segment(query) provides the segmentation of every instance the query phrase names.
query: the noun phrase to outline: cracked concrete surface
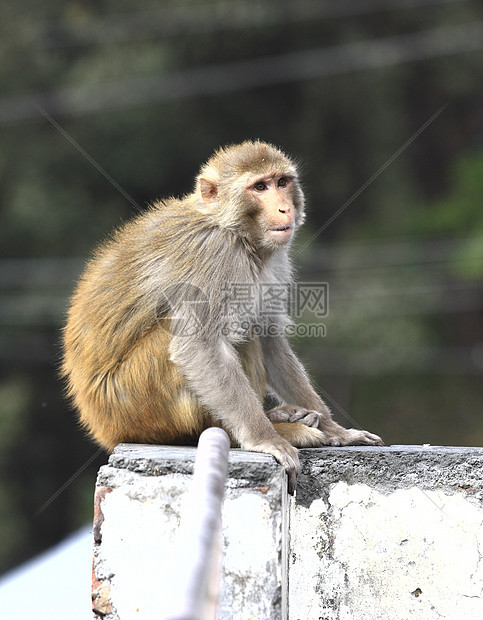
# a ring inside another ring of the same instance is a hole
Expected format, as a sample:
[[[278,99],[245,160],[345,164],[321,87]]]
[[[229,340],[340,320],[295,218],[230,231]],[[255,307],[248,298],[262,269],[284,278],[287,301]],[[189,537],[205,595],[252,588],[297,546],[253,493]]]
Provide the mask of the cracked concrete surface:
[[[292,502],[290,519],[291,549],[289,572],[290,620],[320,619],[327,620],[397,620],[445,618],[452,620],[483,617],[483,506],[481,502],[481,490],[483,467],[483,449],[473,449],[467,455],[474,465],[470,472],[465,466],[465,450],[438,448],[402,452],[398,449],[385,448],[378,456],[377,450],[353,449],[343,454],[339,462],[333,450],[312,452],[304,462],[305,487]],[[314,489],[321,484],[321,475],[329,482],[317,498]]]
[[[287,502],[285,473],[271,456],[231,450],[223,511],[224,567],[219,619],[330,620],[471,620],[483,617],[483,448],[395,446],[391,447],[356,447],[312,449],[300,451],[302,470],[295,497]],[[190,483],[195,449],[124,444],[117,448],[99,472],[96,490],[94,572],[93,592],[97,619],[110,620],[159,617],[167,595],[165,574],[170,572],[184,499]]]
[[[176,535],[184,510],[184,504],[190,486],[195,454],[195,449],[123,444],[116,448],[107,465],[99,470],[96,491],[98,508],[94,524],[97,534],[94,552],[93,591],[95,617],[107,620],[149,620],[162,617],[170,596],[169,585],[173,569],[173,559],[178,552]],[[277,620],[286,616],[286,535],[284,530],[287,510],[285,472],[270,456],[233,450],[230,454],[229,471],[223,508],[223,579],[218,618],[259,618]]]

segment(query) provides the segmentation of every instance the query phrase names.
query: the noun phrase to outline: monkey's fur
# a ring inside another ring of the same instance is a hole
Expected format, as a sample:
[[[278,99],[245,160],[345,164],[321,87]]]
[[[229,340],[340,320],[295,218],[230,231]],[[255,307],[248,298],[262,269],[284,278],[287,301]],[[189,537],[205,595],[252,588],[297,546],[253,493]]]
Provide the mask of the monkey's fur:
[[[110,450],[119,442],[162,443],[192,443],[205,428],[216,424],[228,431],[234,445],[250,450],[270,453],[287,469],[291,491],[300,468],[296,447],[358,444],[381,445],[380,438],[365,431],[346,430],[333,421],[325,404],[312,388],[303,367],[293,353],[282,331],[289,318],[256,307],[248,311],[232,301],[238,287],[249,286],[255,298],[261,284],[287,284],[293,280],[287,251],[294,232],[304,220],[304,200],[294,163],[276,147],[260,142],[247,142],[219,150],[200,171],[194,192],[183,198],[156,202],[148,210],[117,230],[111,239],[99,247],[81,279],[73,297],[64,334],[63,375],[67,378],[69,393],[79,411],[81,422],[98,443]],[[264,413],[263,401],[268,389],[286,405]],[[270,327],[275,335],[253,335],[253,329]]]

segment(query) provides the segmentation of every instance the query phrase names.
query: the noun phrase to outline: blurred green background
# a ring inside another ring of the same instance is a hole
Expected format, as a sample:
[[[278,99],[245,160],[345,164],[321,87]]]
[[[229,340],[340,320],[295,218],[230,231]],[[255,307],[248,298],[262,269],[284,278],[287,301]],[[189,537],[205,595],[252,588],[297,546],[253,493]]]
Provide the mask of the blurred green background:
[[[82,435],[57,376],[61,330],[69,295],[91,249],[117,225],[156,197],[190,192],[197,169],[218,145],[256,137],[276,144],[301,161],[308,204],[308,222],[293,247],[300,280],[329,283],[329,312],[324,339],[300,338],[293,343],[341,423],[376,431],[387,443],[483,445],[482,393],[483,345],[483,20],[483,4],[461,0],[268,0],[94,1],[22,0],[0,6],[0,169],[1,189],[0,270],[0,571],[7,570],[91,519],[93,486],[97,469],[108,458]]]

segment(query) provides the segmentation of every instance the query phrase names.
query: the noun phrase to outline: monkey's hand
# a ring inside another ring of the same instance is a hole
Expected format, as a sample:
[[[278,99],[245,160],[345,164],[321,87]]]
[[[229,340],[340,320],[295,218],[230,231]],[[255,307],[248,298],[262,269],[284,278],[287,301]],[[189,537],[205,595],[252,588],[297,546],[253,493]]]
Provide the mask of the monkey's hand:
[[[322,421],[323,415],[316,411],[290,405],[278,407],[266,412],[266,415],[272,423],[299,423],[309,427],[318,428],[320,427]]]
[[[293,495],[296,485],[297,478],[300,472],[300,464],[298,454],[298,450],[294,447],[284,438],[274,433],[274,436],[268,439],[259,441],[245,441],[240,445],[243,450],[266,453],[272,455],[285,470],[288,477],[288,492]]]

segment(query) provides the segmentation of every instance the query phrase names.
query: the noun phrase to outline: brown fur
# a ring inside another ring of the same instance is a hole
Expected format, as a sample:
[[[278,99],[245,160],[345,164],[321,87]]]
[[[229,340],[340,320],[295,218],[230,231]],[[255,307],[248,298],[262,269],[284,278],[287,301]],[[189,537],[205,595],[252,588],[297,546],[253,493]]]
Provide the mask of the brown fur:
[[[63,374],[68,382],[68,390],[78,410],[81,422],[97,442],[110,450],[119,442],[178,443],[193,441],[208,425],[221,425],[241,448],[271,453],[286,467],[293,488],[299,468],[296,448],[327,444],[380,443],[379,437],[360,431],[348,431],[333,422],[325,405],[312,388],[306,375],[283,335],[254,337],[249,329],[268,321],[282,328],[287,317],[262,318],[258,309],[248,317],[233,310],[225,317],[230,285],[258,286],[265,282],[291,283],[291,269],[287,253],[293,231],[304,221],[304,202],[294,163],[276,148],[261,142],[249,142],[219,150],[202,169],[193,194],[156,203],[146,212],[120,228],[109,241],[101,245],[89,263],[73,297],[64,334]],[[284,403],[296,403],[264,414],[262,404],[268,386]],[[243,334],[230,326],[247,320],[250,328]]]

